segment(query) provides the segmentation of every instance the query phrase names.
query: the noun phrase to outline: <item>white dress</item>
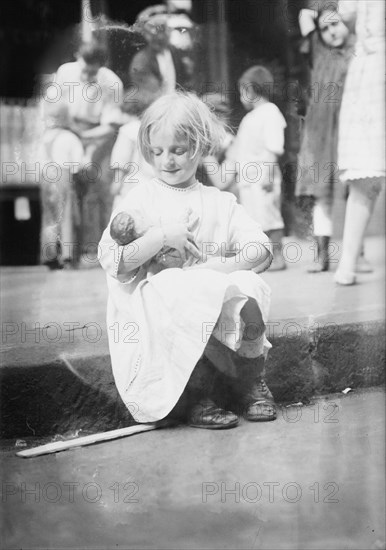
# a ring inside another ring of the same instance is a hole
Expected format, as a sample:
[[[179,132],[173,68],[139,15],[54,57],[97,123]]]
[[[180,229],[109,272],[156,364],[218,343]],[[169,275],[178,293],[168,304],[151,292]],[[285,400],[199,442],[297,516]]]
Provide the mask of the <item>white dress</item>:
[[[166,269],[155,275],[148,273],[145,264],[123,281],[117,279],[118,265],[124,252],[125,261],[130,261],[130,255],[135,253],[135,245],[119,246],[111,239],[108,225],[101,239],[99,251],[100,263],[107,273],[108,292],[107,323],[113,372],[117,388],[128,409],[138,422],[152,422],[164,418],[172,409],[181,395],[195,366],[203,354],[210,338],[223,342],[222,350],[238,351],[242,345],[244,324],[239,314],[249,297],[254,298],[259,306],[263,322],[267,322],[270,299],[270,288],[254,271],[237,271],[231,274],[224,274],[211,269]],[[269,247],[269,241],[259,225],[249,217],[231,193],[222,192],[215,188],[203,186],[199,181],[185,189],[172,188],[155,179],[139,185],[130,191],[120,204],[119,210],[136,209],[155,224],[165,220],[180,219],[186,208],[191,208],[200,221],[194,234],[195,241],[204,255],[216,255],[240,248],[250,260],[256,257],[259,242]],[[265,354],[270,346],[264,335],[252,342],[254,356]],[[216,367],[224,369],[228,359],[220,351]]]
[[[338,163],[341,172],[343,181],[366,178],[381,177],[385,175],[385,89],[384,78],[385,56],[385,4],[383,0],[358,0],[355,4],[346,1],[340,4],[342,10],[355,5],[357,14],[356,25],[357,40],[355,52],[349,67],[343,95],[339,124]]]
[[[284,228],[284,223],[281,213],[281,186],[282,176],[278,161],[272,162],[273,157],[277,159],[284,153],[284,133],[286,122],[278,107],[274,104],[269,102],[255,108],[244,116],[241,122],[235,139],[227,154],[227,160],[235,163],[237,174],[237,184],[240,201],[252,218],[258,221],[264,231],[282,229]],[[262,185],[269,182],[273,184],[272,191],[264,190]]]

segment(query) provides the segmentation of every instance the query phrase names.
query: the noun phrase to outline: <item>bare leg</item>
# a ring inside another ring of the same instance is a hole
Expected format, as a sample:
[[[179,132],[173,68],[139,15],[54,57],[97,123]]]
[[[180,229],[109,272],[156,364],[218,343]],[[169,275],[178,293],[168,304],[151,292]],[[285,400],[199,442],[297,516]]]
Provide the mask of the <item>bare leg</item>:
[[[233,380],[232,385],[239,399],[239,403],[242,407],[242,414],[247,420],[256,421],[267,421],[276,419],[276,409],[272,395],[264,380],[264,374],[265,358],[268,346],[264,336],[266,328],[258,305],[255,299],[249,298],[240,311],[240,316],[245,324],[241,343],[238,349],[234,351],[215,338],[212,334],[205,349],[205,355],[217,368]],[[226,327],[231,332],[232,327]]]
[[[339,284],[347,285],[355,283],[355,269],[357,261],[361,251],[365,232],[373,211],[376,199],[376,193],[368,193],[365,189],[366,183],[361,180],[351,181],[350,192],[347,202],[344,228],[341,259],[335,277],[335,281]]]
[[[245,324],[243,339],[239,349],[235,355],[234,363],[237,368],[237,380],[236,385],[242,407],[243,416],[248,420],[253,421],[268,421],[276,419],[276,409],[273,397],[264,379],[265,371],[265,364],[264,341],[265,326],[258,303],[253,299],[249,299],[242,309],[240,314]]]

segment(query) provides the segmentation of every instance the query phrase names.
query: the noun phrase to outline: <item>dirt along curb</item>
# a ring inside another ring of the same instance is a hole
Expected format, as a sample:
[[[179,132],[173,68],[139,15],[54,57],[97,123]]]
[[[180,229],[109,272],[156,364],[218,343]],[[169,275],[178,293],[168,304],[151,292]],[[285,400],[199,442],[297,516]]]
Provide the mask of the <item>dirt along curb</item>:
[[[89,356],[85,354],[67,355],[62,354],[55,360],[40,364],[16,364],[3,367],[0,371],[1,403],[1,437],[5,439],[48,436],[69,433],[91,433],[110,430],[134,424],[133,419],[119,397],[112,375],[110,358],[107,353]],[[286,320],[281,323],[276,321],[277,337],[274,332],[270,337],[273,347],[268,358],[266,379],[277,401],[282,404],[299,402],[308,403],[314,396],[342,391],[349,387],[355,389],[382,385],[384,381],[385,347],[384,341],[385,321],[375,321],[339,324],[331,322],[320,327],[307,327],[307,321]]]

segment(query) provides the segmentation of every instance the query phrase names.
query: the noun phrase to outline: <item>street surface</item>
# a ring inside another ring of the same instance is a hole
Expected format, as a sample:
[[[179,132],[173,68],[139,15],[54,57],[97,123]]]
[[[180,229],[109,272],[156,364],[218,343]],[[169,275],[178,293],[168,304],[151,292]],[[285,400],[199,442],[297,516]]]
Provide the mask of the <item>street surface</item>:
[[[337,394],[317,399],[311,406],[282,408],[276,422],[261,424],[243,422],[239,427],[225,431],[201,430],[182,426],[153,431],[123,439],[30,459],[17,458],[14,449],[3,449],[3,512],[4,522],[2,548],[163,549],[292,549],[296,550],[385,549],[385,395],[383,389],[367,389],[345,395]]]

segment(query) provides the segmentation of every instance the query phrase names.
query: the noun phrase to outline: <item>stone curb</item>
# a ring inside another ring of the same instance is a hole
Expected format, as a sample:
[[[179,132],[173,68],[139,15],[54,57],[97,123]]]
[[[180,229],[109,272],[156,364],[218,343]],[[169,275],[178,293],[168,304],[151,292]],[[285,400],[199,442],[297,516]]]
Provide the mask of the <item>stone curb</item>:
[[[1,425],[1,437],[5,439],[20,438],[31,436],[39,437],[80,431],[89,432],[105,431],[129,425],[134,422],[129,412],[123,404],[116,389],[112,375],[110,358],[108,354],[93,356],[66,356],[39,366],[21,365],[9,365],[0,369],[1,405],[0,413]],[[363,323],[330,324],[316,329],[312,327],[308,330],[270,337],[273,347],[268,358],[266,380],[278,403],[308,402],[314,396],[342,391],[348,387],[352,389],[384,385],[385,345],[385,321],[372,321]],[[297,319],[292,325],[300,326]]]

